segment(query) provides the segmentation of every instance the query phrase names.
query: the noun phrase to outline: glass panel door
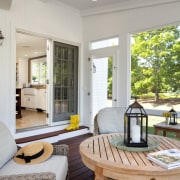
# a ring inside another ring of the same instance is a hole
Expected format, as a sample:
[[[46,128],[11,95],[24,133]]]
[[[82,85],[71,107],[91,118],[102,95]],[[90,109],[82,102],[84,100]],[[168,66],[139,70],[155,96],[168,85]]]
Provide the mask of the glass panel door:
[[[60,122],[58,121],[68,120],[70,115],[73,114],[77,114],[78,92],[78,47],[58,42],[54,42],[54,48],[53,46],[54,51],[53,62],[53,105],[53,122]]]

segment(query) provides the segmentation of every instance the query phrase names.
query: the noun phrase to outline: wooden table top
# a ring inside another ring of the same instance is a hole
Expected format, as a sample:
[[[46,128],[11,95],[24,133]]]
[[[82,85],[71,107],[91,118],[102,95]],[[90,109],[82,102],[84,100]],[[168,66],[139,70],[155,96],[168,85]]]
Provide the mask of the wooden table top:
[[[168,129],[175,129],[180,130],[180,124],[172,125],[164,123],[166,122],[161,122],[153,125],[155,126],[153,127],[160,127]]]
[[[180,141],[161,136],[153,135],[148,135],[160,142],[158,147],[152,151],[142,152],[130,152],[121,150],[111,145],[110,140],[114,136],[118,134],[103,134],[105,135],[100,135],[89,138],[84,141],[80,144],[80,152],[82,160],[87,167],[94,171],[97,177],[95,179],[99,180],[100,179],[105,179],[104,177],[110,177],[116,179],[123,180],[125,179],[130,180],[131,178],[134,180],[162,180],[160,179],[167,180],[175,180],[180,179],[180,168],[173,169],[171,170],[167,170],[154,163],[147,159],[147,153],[166,149],[175,148],[180,149]]]

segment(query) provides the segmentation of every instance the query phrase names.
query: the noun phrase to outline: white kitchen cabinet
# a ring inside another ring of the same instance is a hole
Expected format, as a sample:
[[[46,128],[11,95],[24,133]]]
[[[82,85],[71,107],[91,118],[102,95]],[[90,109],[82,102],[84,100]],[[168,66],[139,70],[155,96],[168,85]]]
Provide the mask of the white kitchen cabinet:
[[[36,99],[35,95],[24,95],[22,98],[22,107],[30,108],[34,109],[36,106]]]
[[[36,102],[37,108],[37,109],[46,110],[46,89],[38,89],[37,92],[36,101],[37,103]]]
[[[40,109],[45,111],[46,109],[46,89],[42,89],[30,88],[23,88],[21,92],[21,107],[29,108],[34,109]]]
[[[22,107],[35,109],[36,107],[36,98],[37,92],[35,88],[23,88],[21,92],[21,105]]]

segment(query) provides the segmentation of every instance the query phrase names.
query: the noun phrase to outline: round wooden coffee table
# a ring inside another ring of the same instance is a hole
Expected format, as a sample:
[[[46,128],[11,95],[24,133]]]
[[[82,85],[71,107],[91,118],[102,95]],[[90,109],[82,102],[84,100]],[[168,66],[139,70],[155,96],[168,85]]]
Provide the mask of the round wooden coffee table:
[[[180,168],[173,169],[171,170],[167,170],[155,164],[149,160],[146,157],[149,152],[157,151],[167,149],[175,148],[180,149],[180,141],[161,136],[153,135],[148,135],[159,141],[159,146],[155,149],[151,151],[139,152],[131,152],[122,150],[111,145],[110,141],[112,137],[117,135],[117,134],[103,134],[105,135],[100,135],[89,138],[83,141],[80,145],[80,152],[83,163],[89,168],[95,172],[95,180],[107,180],[109,176],[109,178],[120,180],[176,180],[180,179]],[[122,136],[123,135],[118,134],[118,135]]]

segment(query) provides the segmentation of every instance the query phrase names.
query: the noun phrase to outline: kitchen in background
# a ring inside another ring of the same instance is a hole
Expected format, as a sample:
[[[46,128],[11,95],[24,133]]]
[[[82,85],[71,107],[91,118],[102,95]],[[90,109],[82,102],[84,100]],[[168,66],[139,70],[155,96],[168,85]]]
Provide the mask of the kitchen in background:
[[[47,39],[41,37],[35,36],[21,32],[17,32],[16,35],[16,93],[16,131],[22,131],[34,128],[45,126],[47,125],[46,119],[47,101],[47,90],[46,86],[47,72],[46,49]]]

